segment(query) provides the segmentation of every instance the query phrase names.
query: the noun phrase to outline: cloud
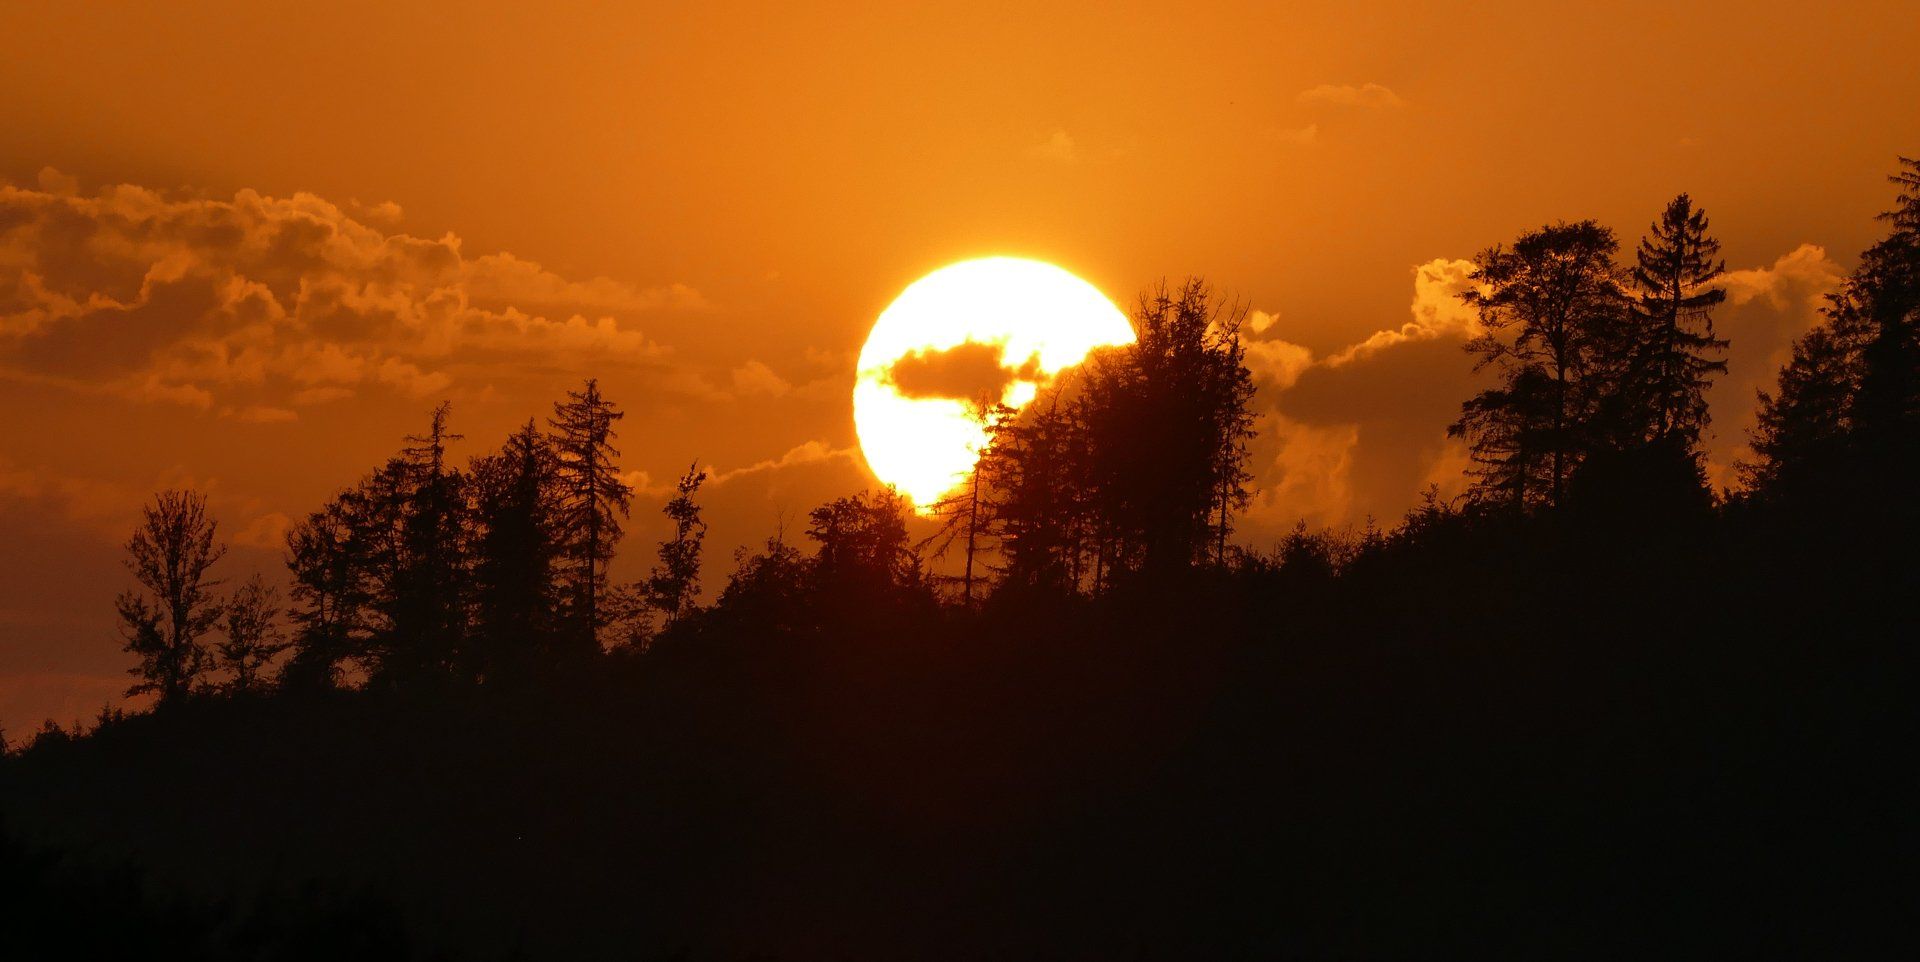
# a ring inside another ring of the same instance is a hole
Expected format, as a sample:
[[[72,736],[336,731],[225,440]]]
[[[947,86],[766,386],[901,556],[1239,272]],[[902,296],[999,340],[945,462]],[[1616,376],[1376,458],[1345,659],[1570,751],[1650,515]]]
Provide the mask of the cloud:
[[[63,173],[48,165],[38,172],[37,181],[42,191],[51,194],[63,196],[70,196],[78,193],[79,187],[77,178]]]
[[[1310,123],[1303,127],[1295,128],[1275,128],[1268,131],[1268,138],[1279,143],[1300,146],[1313,146],[1318,142],[1319,128],[1318,123]]]
[[[1441,501],[1449,501],[1465,493],[1469,485],[1468,471],[1473,467],[1470,451],[1464,441],[1449,439],[1433,452],[1422,480],[1421,491],[1432,489]]]
[[[911,398],[946,398],[970,400],[988,396],[999,398],[1014,380],[1040,380],[1038,355],[1031,356],[1018,366],[1010,367],[1005,364],[1005,348],[1003,344],[966,341],[951,348],[910,352],[897,360],[887,371],[887,378],[901,395]]]
[[[292,409],[262,405],[250,405],[238,408],[223,408],[220,413],[221,417],[242,422],[259,424],[288,422],[298,420],[298,413]]]
[[[286,543],[286,535],[293,523],[287,514],[277,511],[256,515],[240,527],[232,536],[232,542],[237,545],[275,551],[283,550]]]
[[[353,396],[352,390],[340,387],[318,387],[304,389],[293,393],[291,400],[295,406],[307,406],[326,403]]]
[[[751,359],[729,372],[734,394],[741,396],[767,396],[778,397],[786,394],[792,390],[792,384],[761,361]]]
[[[1246,338],[1242,343],[1246,352],[1245,362],[1258,385],[1278,390],[1290,388],[1306,370],[1315,364],[1310,348],[1283,340]]]
[[[11,501],[36,502],[71,520],[91,523],[114,522],[134,514],[141,493],[129,485],[96,479],[68,476],[45,469],[14,464],[0,457],[0,495]]]
[[[1256,465],[1260,487],[1246,518],[1273,536],[1301,519],[1317,525],[1335,525],[1351,519],[1354,497],[1352,479],[1355,450],[1361,441],[1360,423],[1311,424],[1296,420],[1274,411],[1260,418],[1259,430],[1276,449],[1263,465]]]
[[[76,475],[45,466],[23,465],[0,456],[0,507],[33,506],[32,513],[39,516],[53,515],[74,522],[96,534],[116,541],[124,538],[155,491],[174,489],[212,490],[219,486],[211,479],[198,476],[177,465],[144,476],[138,481]]]
[[[1392,90],[1379,84],[1369,82],[1358,85],[1346,84],[1323,84],[1300,92],[1296,97],[1296,103],[1311,106],[1355,107],[1374,109],[1400,108],[1405,102]]]
[[[1073,164],[1080,158],[1075,140],[1065,130],[1055,130],[1046,140],[1030,148],[1030,154],[1039,159],[1061,164]]]
[[[1748,456],[1747,436],[1756,419],[1756,392],[1774,387],[1780,368],[1789,360],[1793,341],[1823,321],[1821,313],[1827,296],[1842,285],[1846,274],[1820,245],[1802,244],[1765,266],[1727,271],[1721,280],[1729,296],[1715,318],[1716,333],[1731,343],[1725,358],[1729,370],[1717,380],[1707,395],[1713,420],[1706,442],[1709,474],[1716,484],[1729,484],[1734,478],[1733,464]]]
[[[82,196],[73,177],[43,170],[39,189],[0,188],[0,378],[112,395],[143,403],[173,404],[244,419],[286,418],[294,407],[375,389],[417,398],[555,371],[660,371],[667,349],[637,329],[639,316],[712,309],[701,293],[680,283],[641,289],[609,278],[570,279],[508,252],[468,257],[456,235],[427,239],[387,230],[401,215],[396,204],[350,205],[357,215],[310,193],[280,199],[244,189],[227,199],[172,195],[133,185],[113,185]],[[695,379],[657,378],[668,391]]]
[[[1258,431],[1250,452],[1259,495],[1247,514],[1245,536],[1255,541],[1278,536],[1300,519],[1320,526],[1355,523],[1365,516],[1395,518],[1411,507],[1427,484],[1440,482],[1444,494],[1458,490],[1464,483],[1447,475],[1464,466],[1464,452],[1450,448],[1444,430],[1475,385],[1470,363],[1460,350],[1461,343],[1480,332],[1477,314],[1459,299],[1473,265],[1468,260],[1437,258],[1413,267],[1408,321],[1397,327],[1385,328],[1328,355],[1316,357],[1305,347],[1275,338],[1279,318],[1264,311],[1248,315],[1247,363],[1260,384]]]
[[[792,448],[777,458],[763,460],[744,467],[723,471],[716,469],[710,470],[711,484],[717,486],[737,481],[750,476],[777,471],[797,466],[812,464],[839,459],[853,459],[857,452],[853,447],[834,448],[828,442],[821,440],[812,440]]]
[[[1727,271],[1721,280],[1728,293],[1728,303],[1738,306],[1762,299],[1777,309],[1784,309],[1797,301],[1817,310],[1824,305],[1826,294],[1837,289],[1844,279],[1844,273],[1820,245],[1803,244],[1766,267]]]
[[[1472,286],[1469,278],[1474,265],[1470,260],[1438,258],[1414,267],[1414,295],[1411,307],[1412,320],[1398,328],[1381,330],[1326,359],[1326,365],[1337,367],[1392,346],[1406,342],[1447,337],[1472,338],[1482,331],[1477,312],[1459,297]]]

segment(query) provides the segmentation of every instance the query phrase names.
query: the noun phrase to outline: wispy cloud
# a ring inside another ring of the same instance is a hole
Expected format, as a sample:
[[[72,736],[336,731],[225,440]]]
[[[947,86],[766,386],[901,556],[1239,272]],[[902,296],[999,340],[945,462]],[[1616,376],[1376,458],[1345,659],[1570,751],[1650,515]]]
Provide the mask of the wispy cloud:
[[[1298,128],[1275,128],[1268,131],[1267,138],[1277,143],[1299,146],[1312,146],[1318,143],[1319,135],[1319,126],[1314,122]]]
[[[1392,90],[1380,84],[1368,82],[1361,84],[1322,84],[1300,92],[1296,97],[1296,102],[1303,105],[1384,109],[1398,108],[1405,105],[1403,99]]]
[[[1048,138],[1030,149],[1030,155],[1046,161],[1063,164],[1071,164],[1079,161],[1079,152],[1075,139],[1064,130],[1055,130]]]

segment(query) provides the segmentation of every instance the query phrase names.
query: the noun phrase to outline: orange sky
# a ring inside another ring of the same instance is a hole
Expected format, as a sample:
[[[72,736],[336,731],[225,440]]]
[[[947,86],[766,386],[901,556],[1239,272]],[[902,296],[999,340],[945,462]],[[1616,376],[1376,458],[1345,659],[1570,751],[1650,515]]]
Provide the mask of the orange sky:
[[[1256,542],[1292,525],[1396,517],[1427,481],[1454,484],[1457,456],[1439,434],[1473,384],[1459,346],[1458,259],[1546,220],[1595,217],[1633,241],[1671,195],[1686,189],[1707,209],[1736,273],[1721,332],[1734,338],[1733,372],[1716,393],[1715,465],[1735,457],[1752,397],[1817,299],[1876,233],[1895,154],[1920,152],[1920,23],[1910,4],[1623,4],[1566,13],[1531,4],[1047,4],[1030,2],[877,13],[858,5],[666,5],[610,11],[556,3],[393,10],[389,4],[6,5],[0,24],[0,343],[0,724],[17,733],[48,714],[88,713],[125,685],[109,600],[126,583],[116,553],[141,499],[163,483],[203,485],[237,545],[227,573],[276,565],[279,527],[382,460],[442,397],[476,453],[589,372],[631,411],[621,440],[636,481],[658,486],[698,457],[725,478],[710,490],[716,582],[733,547],[869,481],[850,448],[852,359],[872,318],[912,278],[967,256],[1007,252],[1059,262],[1121,301],[1161,275],[1202,274],[1256,311],[1263,433],[1254,464],[1264,492],[1246,536]],[[637,566],[654,536],[656,497],[641,497],[625,564]]]

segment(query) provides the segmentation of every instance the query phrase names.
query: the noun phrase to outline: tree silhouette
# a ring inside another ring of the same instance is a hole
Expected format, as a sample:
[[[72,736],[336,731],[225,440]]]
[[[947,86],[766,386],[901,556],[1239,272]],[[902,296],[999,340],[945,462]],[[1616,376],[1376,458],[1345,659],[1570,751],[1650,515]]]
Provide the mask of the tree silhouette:
[[[483,679],[525,668],[536,652],[552,653],[558,627],[554,569],[559,550],[557,523],[557,460],[548,440],[530,418],[496,454],[476,459],[471,467],[478,530],[474,551],[475,638],[470,659]]]
[[[691,611],[698,597],[702,546],[707,526],[694,497],[707,476],[695,462],[677,482],[675,496],[666,503],[662,511],[674,525],[673,536],[658,544],[658,562],[647,579],[646,593],[652,608],[661,613],[664,619],[663,629],[671,629],[677,621]]]
[[[921,587],[922,564],[908,536],[906,521],[909,511],[906,500],[890,487],[835,500],[810,511],[807,535],[820,545],[813,562],[816,581],[824,590],[846,597],[886,598]]]
[[[1617,349],[1628,362],[1619,389],[1633,397],[1649,422],[1639,426],[1634,442],[1678,435],[1689,449],[1696,446],[1709,418],[1705,394],[1713,375],[1726,372],[1726,362],[1709,356],[1726,350],[1728,342],[1715,336],[1711,312],[1726,299],[1725,289],[1711,286],[1724,270],[1724,263],[1715,259],[1721,244],[1707,233],[1707,217],[1684,192],[1670,202],[1639,246],[1631,276],[1634,289],[1632,342]]]
[[[290,594],[294,604],[288,615],[296,627],[292,641],[293,652],[282,671],[281,684],[298,689],[326,688],[336,685],[345,662],[364,656],[367,642],[366,617],[371,598],[359,542],[362,528],[354,512],[360,500],[343,494],[291,527],[287,536],[286,562],[293,579]]]
[[[1089,492],[1105,535],[1121,544],[1118,561],[1136,555],[1145,570],[1161,573],[1193,564],[1209,554],[1224,559],[1225,539],[1231,530],[1231,511],[1248,503],[1247,443],[1254,431],[1250,403],[1254,390],[1238,334],[1245,307],[1221,305],[1203,280],[1190,277],[1174,288],[1163,283],[1142,295],[1134,313],[1135,343],[1098,354],[1091,363],[1076,414],[1088,432]]]
[[[984,522],[999,536],[1003,557],[1003,576],[1007,582],[1028,589],[1063,591],[1078,588],[1074,572],[1083,541],[1090,490],[1078,475],[1086,468],[1083,426],[1073,420],[1073,405],[1063,407],[1057,387],[1034,400],[1020,413],[999,409],[988,423],[992,431],[989,445],[976,466],[975,474],[989,489],[984,511],[976,501],[971,510],[973,528]]]
[[[244,694],[259,690],[265,683],[264,671],[289,645],[278,623],[281,612],[277,589],[267,584],[261,574],[255,573],[236,590],[226,604],[222,624],[224,639],[215,646],[215,668],[230,672],[229,690]]]
[[[450,674],[465,643],[468,582],[466,476],[446,464],[446,443],[460,438],[446,430],[451,405],[443,403],[434,409],[427,434],[407,437],[408,445],[394,465],[395,473],[382,514],[397,521],[398,539],[384,606],[388,624],[378,668],[382,678],[401,683]]]
[[[715,612],[735,624],[746,624],[761,628],[792,630],[804,626],[812,583],[810,560],[794,545],[786,541],[783,532],[768,537],[760,551],[754,553],[743,546],[735,551],[735,567],[715,604]]]
[[[600,394],[596,380],[589,379],[582,391],[568,392],[568,399],[555,405],[554,416],[549,420],[557,462],[559,530],[563,564],[561,581],[570,648],[580,652],[598,649],[598,632],[607,622],[607,613],[601,609],[606,587],[606,569],[622,532],[619,519],[628,515],[632,490],[618,475],[613,425],[625,415]]]
[[[1449,433],[1467,440],[1475,462],[1475,494],[1482,499],[1532,504],[1560,505],[1568,477],[1591,441],[1590,417],[1611,386],[1602,366],[1606,347],[1619,344],[1627,306],[1621,271],[1611,261],[1618,246],[1611,231],[1591,221],[1550,225],[1522,235],[1510,247],[1496,246],[1478,254],[1463,301],[1477,308],[1484,332],[1467,343],[1467,350],[1477,356],[1475,369],[1494,368],[1501,383],[1467,402]]]
[[[932,506],[933,513],[941,519],[941,530],[927,541],[937,558],[956,543],[960,544],[964,554],[960,581],[962,606],[971,607],[976,599],[976,573],[984,574],[984,564],[977,564],[998,530],[991,509],[991,490],[985,477],[992,471],[989,448],[1002,431],[1001,422],[1013,415],[1013,411],[989,395],[976,399],[968,404],[968,415],[985,426],[986,444],[976,455],[975,462],[964,486],[954,494]]]
[[[115,601],[128,651],[141,660],[129,673],[141,679],[127,694],[157,693],[163,706],[183,700],[206,667],[207,651],[201,639],[216,625],[224,610],[213,591],[221,582],[209,577],[209,569],[225,554],[226,546],[216,541],[217,522],[207,514],[205,497],[197,492],[170,490],[159,493],[153,503],[143,508],[141,522],[126,545],[128,567],[145,593],[125,591]]]
[[[1920,161],[1903,157],[1891,181],[1899,188],[1895,206],[1880,217],[1892,225],[1888,235],[1864,252],[1859,266],[1831,302],[1829,314],[1836,331],[1845,332],[1850,342],[1858,345],[1860,378],[1852,412],[1853,427],[1864,455],[1880,463],[1888,477],[1909,477],[1920,441]]]
[[[1828,297],[1824,324],[1802,336],[1781,373],[1776,391],[1760,393],[1761,410],[1751,441],[1756,460],[1741,467],[1745,478],[1762,496],[1800,500],[1824,497],[1847,502],[1887,499],[1879,485],[1905,483],[1920,464],[1920,314],[1920,161],[1901,157],[1899,171],[1889,179],[1899,188],[1894,208],[1880,217],[1893,225],[1887,236],[1870,247],[1840,290]],[[1889,505],[1906,505],[1906,498],[1893,498]]]

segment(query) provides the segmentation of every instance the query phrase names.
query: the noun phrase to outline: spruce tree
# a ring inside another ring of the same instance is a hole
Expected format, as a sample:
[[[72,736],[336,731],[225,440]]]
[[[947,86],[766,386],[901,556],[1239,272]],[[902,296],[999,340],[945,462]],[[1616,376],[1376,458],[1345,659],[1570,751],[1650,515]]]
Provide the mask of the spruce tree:
[[[359,536],[363,528],[354,512],[361,501],[349,492],[336,497],[295,525],[287,534],[286,562],[292,576],[290,620],[295,624],[291,654],[280,678],[283,687],[307,689],[334,687],[345,664],[366,654],[368,607],[371,602],[367,572]]]
[[[1696,447],[1709,419],[1705,393],[1714,375],[1726,373],[1726,361],[1714,357],[1726,351],[1728,341],[1716,337],[1711,312],[1725,300],[1725,290],[1711,285],[1724,272],[1724,262],[1716,259],[1721,244],[1707,233],[1709,222],[1684,192],[1670,202],[1639,246],[1631,277],[1634,286],[1632,335],[1635,343],[1627,346],[1629,364],[1622,390],[1635,399],[1635,413],[1647,421],[1636,425],[1637,441],[1677,436],[1688,450]]]
[[[1857,382],[1855,366],[1841,339],[1829,328],[1819,326],[1795,343],[1792,356],[1781,372],[1775,392],[1760,391],[1758,421],[1751,438],[1757,460],[1741,465],[1743,479],[1750,488],[1776,492],[1800,489],[1810,480],[1809,475],[1835,463],[1847,438],[1851,417],[1851,405]]]
[[[1863,503],[1883,502],[1904,511],[1912,500],[1893,490],[1920,472],[1920,161],[1901,157],[1900,170],[1889,179],[1899,188],[1894,208],[1880,216],[1892,225],[1888,235],[1870,247],[1840,290],[1828,297],[1824,324],[1801,337],[1774,393],[1762,392],[1760,418],[1751,442],[1757,459],[1742,468],[1747,481],[1763,495],[1786,497],[1816,496]],[[1844,493],[1835,489],[1841,484],[1869,490]]]
[[[557,461],[548,440],[531,420],[509,437],[499,453],[475,460],[472,471],[478,530],[475,546],[475,640],[471,660],[474,671],[484,679],[525,667],[536,652],[551,652],[557,623],[554,571],[557,554]]]
[[[466,477],[446,463],[446,445],[461,437],[448,431],[450,404],[442,403],[433,411],[427,434],[407,437],[408,444],[398,462],[399,476],[391,494],[399,525],[398,557],[391,574],[387,608],[389,635],[382,667],[389,678],[396,680],[444,676],[452,670],[464,645],[468,619],[466,601],[468,583]]]
[[[557,461],[558,515],[562,561],[561,579],[570,647],[582,652],[599,649],[598,631],[609,621],[604,605],[608,564],[622,532],[620,521],[629,511],[632,492],[618,474],[619,451],[613,447],[614,424],[625,415],[600,394],[596,380],[588,379],[582,391],[568,392],[568,400],[556,403],[554,415],[549,421]]]

